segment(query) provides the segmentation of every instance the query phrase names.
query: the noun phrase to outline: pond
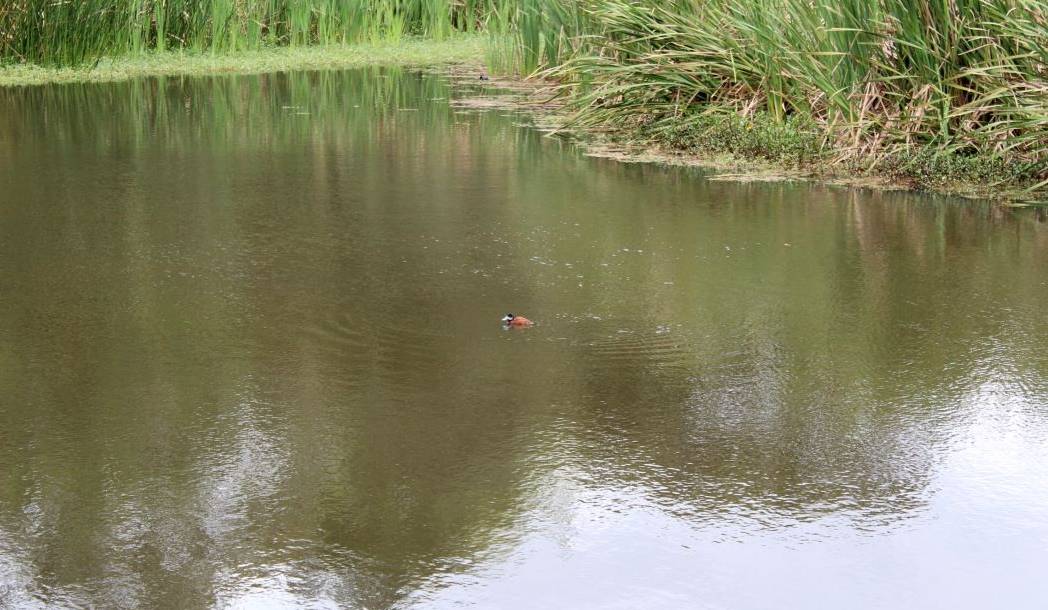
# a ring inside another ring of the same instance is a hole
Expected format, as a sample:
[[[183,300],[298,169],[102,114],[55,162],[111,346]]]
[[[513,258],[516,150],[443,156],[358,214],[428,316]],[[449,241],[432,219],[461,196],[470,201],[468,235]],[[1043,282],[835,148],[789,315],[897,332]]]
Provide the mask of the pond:
[[[1048,597],[1048,315],[1048,221],[1044,214],[947,199],[789,183],[712,181],[699,170],[598,160],[530,126],[518,112],[457,110],[450,100],[479,92],[435,74],[387,69],[140,81],[0,90],[0,603],[15,607],[704,608],[1039,608]],[[536,326],[508,331],[499,322],[506,312],[526,315]]]

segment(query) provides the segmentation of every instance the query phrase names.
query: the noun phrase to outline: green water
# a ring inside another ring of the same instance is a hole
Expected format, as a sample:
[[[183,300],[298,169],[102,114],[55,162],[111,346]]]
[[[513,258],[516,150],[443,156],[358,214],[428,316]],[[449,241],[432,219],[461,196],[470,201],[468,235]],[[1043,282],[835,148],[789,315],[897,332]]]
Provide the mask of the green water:
[[[29,608],[815,608],[1044,608],[1048,520],[1048,217],[973,203],[800,185],[710,182],[694,171],[593,160],[508,113],[455,111],[448,98],[473,94],[432,75],[389,71],[252,76],[0,90],[0,607]],[[499,325],[505,312],[527,315],[537,326],[512,332]]]

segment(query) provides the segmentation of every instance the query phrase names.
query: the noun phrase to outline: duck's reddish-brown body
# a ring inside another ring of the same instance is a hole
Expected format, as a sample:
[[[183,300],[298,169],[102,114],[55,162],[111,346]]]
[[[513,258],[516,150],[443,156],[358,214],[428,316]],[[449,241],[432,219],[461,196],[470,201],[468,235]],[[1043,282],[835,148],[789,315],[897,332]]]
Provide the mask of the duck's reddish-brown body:
[[[510,326],[517,327],[528,327],[533,325],[532,321],[522,316],[515,316],[506,323]]]

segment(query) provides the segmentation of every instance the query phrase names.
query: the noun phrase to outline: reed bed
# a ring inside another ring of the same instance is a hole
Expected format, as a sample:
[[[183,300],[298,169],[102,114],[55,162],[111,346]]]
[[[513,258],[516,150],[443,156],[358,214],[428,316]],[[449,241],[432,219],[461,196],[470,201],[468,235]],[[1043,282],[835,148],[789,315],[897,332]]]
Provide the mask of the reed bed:
[[[632,127],[637,134],[681,148],[713,148],[801,164],[813,160],[857,170],[886,172],[924,182],[957,179],[1002,183],[1023,182],[1037,190],[1048,186],[1048,3],[1044,0],[671,0],[660,2],[550,0],[579,11],[585,32],[570,42],[576,50],[570,59],[546,61],[544,75],[561,81],[563,90],[573,96],[580,123],[591,126]]]
[[[476,32],[499,0],[10,0],[0,3],[0,61],[55,66],[72,66],[107,56],[121,56],[152,50],[180,49],[218,53],[254,50],[264,46],[396,42],[408,34],[442,41],[458,32]]]

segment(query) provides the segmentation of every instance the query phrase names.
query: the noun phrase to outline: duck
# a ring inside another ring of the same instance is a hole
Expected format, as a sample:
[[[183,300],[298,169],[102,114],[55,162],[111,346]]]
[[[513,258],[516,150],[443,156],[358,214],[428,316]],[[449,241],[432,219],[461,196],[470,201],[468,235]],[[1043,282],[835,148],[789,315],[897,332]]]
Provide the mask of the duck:
[[[529,327],[533,325],[532,321],[522,316],[515,315],[511,313],[507,313],[502,320],[505,325],[509,327]]]

